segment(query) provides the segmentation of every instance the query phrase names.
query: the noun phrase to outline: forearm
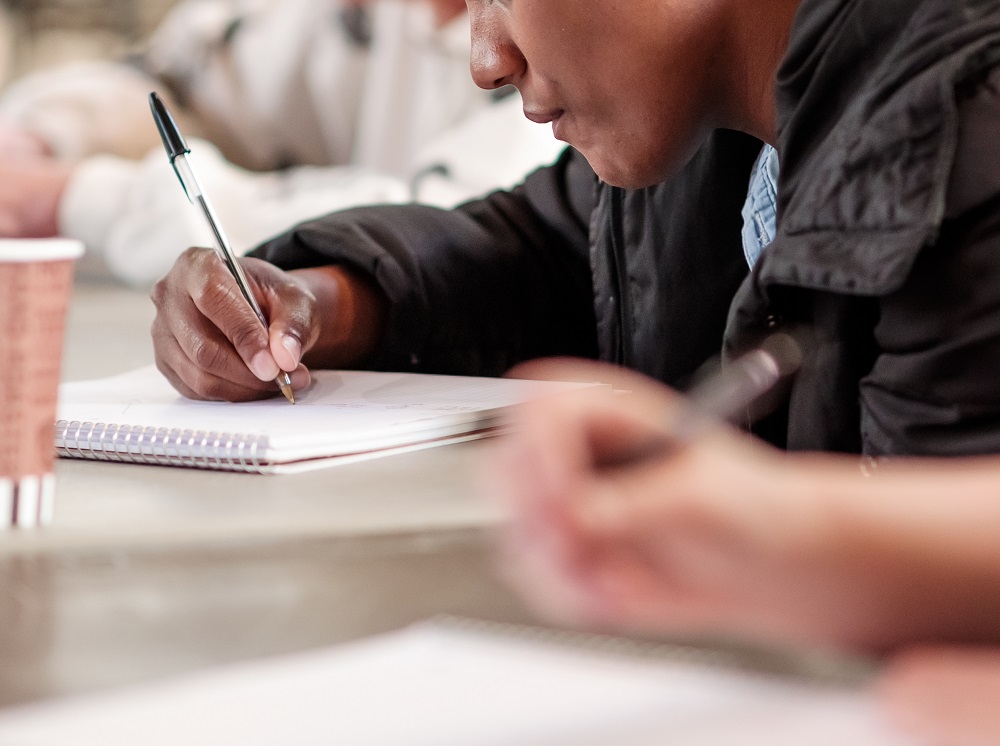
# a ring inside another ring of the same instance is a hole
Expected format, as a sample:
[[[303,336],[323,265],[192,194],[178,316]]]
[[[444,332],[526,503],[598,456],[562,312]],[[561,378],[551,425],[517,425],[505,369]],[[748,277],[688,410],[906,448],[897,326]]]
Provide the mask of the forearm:
[[[991,458],[955,461],[912,461],[882,462],[869,477],[862,472],[857,459],[820,456],[791,457],[789,465],[799,476],[791,480],[803,500],[819,507],[821,528],[809,560],[826,571],[827,592],[840,597],[840,604],[833,605],[848,642],[881,647],[919,640],[1000,641],[1000,462]]]
[[[596,346],[593,294],[588,261],[586,222],[561,195],[570,189],[559,183],[568,177],[564,168],[545,169],[528,179],[540,194],[529,193],[531,188],[502,192],[450,212],[416,205],[363,208],[335,214],[302,225],[255,250],[253,254],[288,270],[341,264],[375,280],[388,300],[385,333],[372,365],[386,370],[415,370],[458,374],[499,375],[517,362],[543,355],[595,355]],[[548,196],[551,209],[541,210],[536,203]]]

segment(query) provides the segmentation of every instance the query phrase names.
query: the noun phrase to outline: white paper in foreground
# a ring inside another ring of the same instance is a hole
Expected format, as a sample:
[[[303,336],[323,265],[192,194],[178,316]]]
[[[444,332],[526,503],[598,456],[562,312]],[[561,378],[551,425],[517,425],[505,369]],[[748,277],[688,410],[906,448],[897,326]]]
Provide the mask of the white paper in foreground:
[[[902,746],[913,743],[887,729],[867,692],[838,689],[700,664],[641,659],[427,623],[395,633],[321,651],[218,669],[124,691],[0,712],[0,744],[27,746],[140,744],[147,746],[334,744],[345,746],[662,746],[669,743],[687,746],[750,744],[762,746]]]

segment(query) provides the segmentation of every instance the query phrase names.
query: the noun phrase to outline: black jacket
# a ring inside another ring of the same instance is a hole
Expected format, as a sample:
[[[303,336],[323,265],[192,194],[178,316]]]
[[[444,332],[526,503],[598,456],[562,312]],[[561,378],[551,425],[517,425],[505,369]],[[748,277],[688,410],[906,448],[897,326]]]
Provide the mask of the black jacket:
[[[995,0],[803,0],[793,29],[791,46],[777,80],[780,160],[778,234],[734,302],[727,338],[734,347],[771,317],[808,323],[815,331],[814,348],[792,389],[786,432],[788,447],[882,454],[947,455],[1000,452],[1000,187],[1000,3]]]
[[[578,154],[569,151],[558,163],[529,177],[523,186],[447,212],[416,206],[364,208],[310,222],[264,245],[257,253],[288,269],[342,260],[373,274],[392,302],[389,332],[376,367],[486,374],[498,374],[517,361],[541,355],[576,354],[619,362],[680,387],[703,361],[719,351],[724,324],[728,349],[742,349],[775,324],[803,323],[813,329],[810,354],[791,391],[787,407],[759,427],[761,434],[790,448],[922,454],[982,453],[1000,450],[1000,383],[990,376],[1000,368],[1000,204],[1000,95],[992,73],[1000,57],[1000,4],[995,0],[802,0],[777,83],[780,170],[778,235],[748,278],[740,244],[740,213],[758,141],[738,133],[717,131],[680,174],[656,188],[629,192],[600,184]]]
[[[392,301],[387,336],[373,368],[498,376],[516,363],[541,356],[576,355],[623,363],[678,387],[708,358],[718,354],[731,298],[748,272],[740,240],[740,211],[760,142],[736,132],[716,132],[677,178],[657,187],[628,192],[601,184],[581,155],[569,149],[554,166],[537,171],[511,192],[498,192],[450,211],[415,205],[357,208],[308,222],[260,247],[255,253],[287,269],[341,261],[371,273]]]

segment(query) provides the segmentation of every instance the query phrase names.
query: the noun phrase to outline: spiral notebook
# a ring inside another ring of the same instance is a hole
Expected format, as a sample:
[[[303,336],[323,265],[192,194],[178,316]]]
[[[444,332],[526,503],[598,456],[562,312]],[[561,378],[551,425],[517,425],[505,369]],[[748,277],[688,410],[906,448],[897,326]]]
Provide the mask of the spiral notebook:
[[[398,373],[343,371],[315,371],[313,386],[298,394],[295,406],[280,397],[260,402],[239,403],[194,401],[180,396],[153,366],[116,376],[92,381],[66,383],[61,386],[55,442],[57,453],[63,457],[261,473],[288,473],[479,437],[493,432],[505,410],[520,402],[593,384]]]
[[[873,696],[862,684],[757,672],[697,648],[634,647],[622,639],[572,636],[465,623],[426,622],[403,630],[333,648],[209,670],[125,690],[12,709],[0,713],[0,742],[37,746],[119,744],[210,746],[230,744],[270,746],[274,744],[368,746],[669,746],[915,746],[883,720]]]

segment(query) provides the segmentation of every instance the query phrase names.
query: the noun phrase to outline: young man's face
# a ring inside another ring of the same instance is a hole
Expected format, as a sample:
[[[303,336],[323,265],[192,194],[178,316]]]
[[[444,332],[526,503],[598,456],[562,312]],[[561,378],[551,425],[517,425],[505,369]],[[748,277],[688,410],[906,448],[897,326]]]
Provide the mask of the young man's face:
[[[648,186],[661,180],[686,159],[714,124],[708,118],[716,71],[714,61],[721,38],[718,7],[727,0],[467,0],[472,23],[472,76],[485,89],[513,83],[521,93],[526,116],[535,121],[552,122],[555,136],[581,150],[601,178],[610,183],[630,187]]]

